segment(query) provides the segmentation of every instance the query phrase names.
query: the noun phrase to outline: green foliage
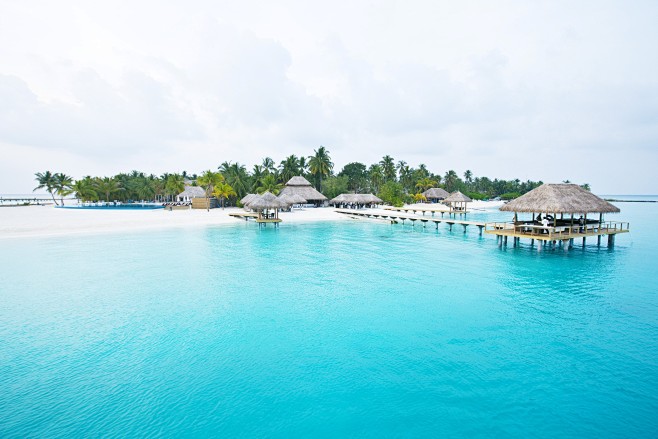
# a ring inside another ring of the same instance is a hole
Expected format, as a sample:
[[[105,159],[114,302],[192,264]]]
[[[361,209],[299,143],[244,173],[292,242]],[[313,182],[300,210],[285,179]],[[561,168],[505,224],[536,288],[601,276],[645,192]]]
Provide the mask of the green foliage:
[[[257,187],[256,192],[262,194],[268,191],[277,196],[283,185],[278,182],[276,177],[271,174],[266,174],[261,180],[260,186]]]
[[[481,193],[477,192],[468,192],[468,191],[463,193],[473,200],[485,200],[489,198],[486,194]]]
[[[386,203],[398,207],[400,207],[404,205],[406,198],[407,198],[403,187],[399,182],[390,181],[383,184],[380,191],[377,196],[382,199]]]
[[[499,197],[503,200],[511,200],[519,197],[521,194],[517,192],[507,192],[509,193],[500,194]]]
[[[314,155],[309,157],[308,166],[309,164],[309,169],[316,182],[316,189],[320,190],[322,186],[322,179],[331,175],[333,170],[334,165],[329,154],[329,152],[323,145],[318,150],[314,150]]]
[[[368,186],[368,177],[367,168],[365,164],[357,162],[352,162],[344,166],[338,176],[343,177],[347,177],[348,180],[347,185],[347,189],[356,193],[365,192]]]
[[[330,199],[334,198],[339,195],[345,193],[349,192],[348,185],[349,180],[347,176],[337,176],[328,178],[323,182],[322,189],[322,193]]]

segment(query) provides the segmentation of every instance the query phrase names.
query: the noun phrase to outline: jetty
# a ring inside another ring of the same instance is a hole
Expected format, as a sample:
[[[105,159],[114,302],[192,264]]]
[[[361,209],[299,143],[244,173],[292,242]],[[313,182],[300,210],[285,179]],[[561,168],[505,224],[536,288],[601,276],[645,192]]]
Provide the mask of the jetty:
[[[425,227],[429,223],[433,223],[437,229],[440,223],[446,223],[452,231],[453,225],[462,225],[465,233],[468,226],[473,226],[478,227],[480,235],[486,226],[485,222],[470,221],[453,218],[443,218],[423,216],[405,213],[399,213],[395,210],[391,213],[374,210],[362,209],[364,210],[346,209],[336,209],[337,213],[343,214],[351,216],[371,219],[389,221],[393,223],[410,221],[413,226],[417,221]]]
[[[544,184],[503,206],[499,210],[515,213],[513,221],[488,223],[485,228],[485,233],[495,235],[501,244],[507,244],[507,240],[511,237],[516,245],[522,239],[537,240],[543,244],[559,242],[567,248],[573,246],[574,239],[581,239],[584,246],[588,238],[596,238],[599,245],[603,236],[608,236],[608,246],[613,246],[616,235],[630,232],[630,223],[622,221],[604,221],[604,213],[619,213],[620,209],[577,185],[573,184]],[[531,218],[519,219],[518,213],[532,214]],[[599,215],[596,219],[588,219],[588,215]],[[579,219],[574,217],[580,215]]]
[[[471,212],[467,210],[445,209],[445,207],[437,207],[417,205],[416,206],[398,207],[388,206],[384,206],[383,209],[392,211],[409,213],[410,211],[414,214],[420,212],[423,216],[426,213],[431,213],[431,216],[434,217],[436,213],[440,213],[442,217],[446,214],[451,215],[464,215]]]

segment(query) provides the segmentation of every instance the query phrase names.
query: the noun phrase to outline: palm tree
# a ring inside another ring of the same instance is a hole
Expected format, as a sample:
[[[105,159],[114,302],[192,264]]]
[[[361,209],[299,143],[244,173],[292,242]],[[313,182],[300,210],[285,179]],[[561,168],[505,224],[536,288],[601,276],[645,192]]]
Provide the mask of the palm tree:
[[[457,185],[459,181],[459,178],[457,174],[454,170],[450,170],[446,172],[444,179],[444,184],[446,188],[447,191],[452,192],[456,189],[457,189]]]
[[[316,189],[320,191],[323,176],[327,176],[331,175],[334,165],[330,157],[329,152],[323,145],[318,150],[314,150],[315,155],[309,157],[309,167],[311,174],[317,179]]]
[[[242,198],[249,192],[249,176],[244,165],[240,165],[239,163],[223,162],[219,169],[224,176],[226,181],[235,191],[237,197]]]
[[[256,192],[257,188],[261,185],[262,180],[265,176],[267,173],[263,168],[263,167],[259,165],[255,165],[253,166],[252,175],[252,190]]]
[[[264,171],[268,173],[275,174],[276,174],[276,170],[275,163],[273,159],[269,157],[265,157],[263,160],[262,165]]]
[[[229,197],[237,195],[235,191],[228,183],[222,182],[218,182],[214,188],[212,194],[216,197],[220,199],[221,203],[222,209],[224,209],[224,200]]]
[[[97,194],[95,188],[94,180],[89,176],[85,176],[83,179],[75,181],[71,187],[72,191],[76,194],[75,197],[82,201],[90,201],[97,198]]]
[[[407,165],[402,162],[400,162],[404,164],[399,168],[399,181],[403,186],[408,194],[410,192],[413,190],[413,170]]]
[[[206,197],[207,211],[209,211],[210,202],[209,199],[213,192],[215,187],[224,182],[224,177],[220,173],[207,170],[197,179],[199,185],[204,188]]]
[[[53,174],[49,171],[45,171],[44,173],[35,173],[35,176],[38,183],[38,186],[33,189],[33,192],[40,189],[46,189],[47,192],[50,193],[55,205],[58,205],[54,195],[54,192],[56,188],[56,181]]]
[[[379,163],[382,169],[384,175],[385,181],[396,181],[396,172],[395,167],[394,160],[391,156],[387,155],[382,158],[382,159]]]
[[[153,198],[156,194],[156,180],[145,177],[141,177],[134,181],[133,186],[133,190],[139,199],[144,200],[149,200]]]
[[[308,169],[309,165],[307,161],[306,157],[302,156],[300,157],[299,158],[299,175],[304,176],[308,173]]]
[[[399,174],[400,172],[403,168],[407,166],[407,162],[403,160],[399,160],[396,166],[396,167]]]
[[[472,171],[468,170],[466,170],[464,174],[464,179],[465,181],[469,186],[472,182],[473,176]]]
[[[62,173],[57,173],[53,175],[55,183],[55,188],[56,192],[60,197],[61,202],[64,207],[64,197],[69,195],[74,192],[71,188],[73,184],[72,178]]]
[[[383,184],[384,178],[383,172],[381,166],[378,164],[374,164],[369,167],[368,171],[368,175],[370,183],[370,190],[375,193],[378,193],[381,186]]]
[[[419,192],[423,192],[433,187],[436,187],[437,183],[436,181],[428,177],[427,177],[420,179],[416,184],[416,188],[418,188]]]
[[[285,158],[281,163],[279,168],[280,170],[279,175],[282,182],[286,182],[295,176],[300,175],[300,170],[299,159],[294,154]]]
[[[183,176],[179,174],[169,174],[165,182],[165,190],[172,198],[179,194],[185,190],[185,181]]]
[[[118,180],[114,177],[105,177],[103,178],[96,178],[95,183],[96,191],[101,193],[105,195],[105,201],[110,202],[110,195],[118,192],[122,189]]]
[[[264,193],[264,192],[268,191],[275,195],[278,194],[283,185],[278,182],[275,176],[271,174],[267,174],[261,181],[260,185],[256,191],[260,194]]]

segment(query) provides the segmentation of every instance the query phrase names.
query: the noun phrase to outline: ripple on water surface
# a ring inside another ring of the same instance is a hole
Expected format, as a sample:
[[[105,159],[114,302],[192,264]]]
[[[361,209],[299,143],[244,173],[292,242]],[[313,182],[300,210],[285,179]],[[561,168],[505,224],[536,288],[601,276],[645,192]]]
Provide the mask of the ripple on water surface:
[[[4,262],[0,331],[0,434],[5,437],[44,436],[149,436],[153,435],[290,436],[434,436],[438,434],[481,436],[652,436],[656,430],[657,351],[656,282],[640,259],[645,249],[622,244],[613,250],[594,247],[538,252],[528,245],[498,248],[493,240],[470,231],[373,224],[345,222],[289,225],[259,230],[252,224],[157,233],[5,242],[0,250]]]

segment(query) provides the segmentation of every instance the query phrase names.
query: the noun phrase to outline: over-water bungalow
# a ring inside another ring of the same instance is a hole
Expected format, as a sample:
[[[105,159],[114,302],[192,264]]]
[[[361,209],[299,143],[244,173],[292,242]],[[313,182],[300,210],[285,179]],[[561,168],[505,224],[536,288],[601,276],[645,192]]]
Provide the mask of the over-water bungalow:
[[[629,223],[605,221],[604,214],[621,212],[619,208],[575,184],[543,184],[543,185],[506,204],[500,208],[501,211],[514,213],[513,220],[505,223],[487,223],[485,233],[496,235],[506,242],[508,237],[512,237],[515,243],[522,238],[544,241],[561,241],[571,244],[575,238],[583,238],[583,245],[588,237],[597,237],[599,244],[602,236],[608,235],[608,244],[613,245],[616,234],[629,232]],[[520,218],[518,214],[525,214],[526,218]]]
[[[466,213],[467,209],[467,203],[472,202],[472,199],[459,191],[455,191],[442,201],[449,206],[452,212],[459,212]]]
[[[433,203],[437,203],[441,202],[451,195],[445,189],[441,188],[430,188],[423,192],[422,194],[428,202]]]

